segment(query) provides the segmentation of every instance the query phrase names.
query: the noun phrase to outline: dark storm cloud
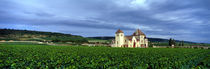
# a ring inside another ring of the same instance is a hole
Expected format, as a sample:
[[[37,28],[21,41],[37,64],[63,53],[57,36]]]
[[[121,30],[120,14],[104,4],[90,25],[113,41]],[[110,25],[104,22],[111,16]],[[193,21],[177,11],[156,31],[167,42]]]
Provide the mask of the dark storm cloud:
[[[69,33],[86,36],[113,36],[114,33],[118,28],[123,29],[126,35],[130,35],[135,29],[140,28],[144,32],[150,37],[161,38],[175,38],[181,40],[186,40],[200,42],[210,42],[207,38],[210,38],[210,34],[207,29],[210,29],[210,13],[210,9],[209,5],[210,1],[206,0],[157,0],[98,0],[64,0],[60,1],[44,0],[46,1],[40,0],[25,0],[21,1],[15,0],[0,0],[0,28],[7,28],[24,29],[56,32]]]

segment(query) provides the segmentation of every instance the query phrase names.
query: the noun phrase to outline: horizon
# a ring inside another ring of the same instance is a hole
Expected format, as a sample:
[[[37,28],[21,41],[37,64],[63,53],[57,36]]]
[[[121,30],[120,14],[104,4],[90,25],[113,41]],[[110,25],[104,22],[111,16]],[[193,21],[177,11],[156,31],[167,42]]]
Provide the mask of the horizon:
[[[86,38],[99,37],[116,37],[114,35],[112,36],[91,36],[89,37],[81,36]],[[158,39],[162,39],[169,40],[170,38],[169,39],[165,38],[160,38],[156,37],[158,38],[154,37],[148,37],[146,38]],[[4,28],[0,28],[1,29],[14,30],[25,30],[23,29],[12,29]],[[30,31],[43,32],[48,32],[50,31],[41,31],[31,30],[27,30],[25,31]],[[200,42],[187,41],[184,42],[187,42],[198,43]],[[78,35],[70,34],[68,35],[80,36],[82,35]],[[52,33],[59,33],[61,32],[50,32]],[[177,41],[183,41],[185,40],[179,40],[175,39]],[[62,34],[67,34],[69,33],[60,33]],[[125,36],[132,36],[130,35],[126,35],[125,33]],[[210,44],[210,43],[204,43],[206,44]],[[171,38],[173,39],[175,38]]]
[[[38,0],[25,0],[21,1],[15,0],[0,0],[0,28],[18,29],[23,30],[28,30],[50,32],[55,32],[75,35],[79,35],[84,37],[105,36],[114,36],[116,31],[120,29],[124,31],[125,35],[131,35],[137,29],[139,29],[146,34],[149,38],[161,38],[166,39],[173,38],[176,40],[181,40],[202,43],[210,43],[210,31],[209,33],[210,25],[210,4],[209,6],[210,1],[194,0],[158,0],[160,1],[152,0],[93,0],[64,0],[60,1],[52,0],[44,0],[46,1]]]

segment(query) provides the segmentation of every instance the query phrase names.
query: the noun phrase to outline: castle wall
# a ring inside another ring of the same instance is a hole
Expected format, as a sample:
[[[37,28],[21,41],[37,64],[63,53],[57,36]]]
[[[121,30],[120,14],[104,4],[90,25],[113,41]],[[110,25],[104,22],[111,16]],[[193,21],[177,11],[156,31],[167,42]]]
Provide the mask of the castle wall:
[[[124,34],[122,33],[118,33],[116,34],[115,35],[115,47],[123,47],[124,43],[125,39],[124,41]]]

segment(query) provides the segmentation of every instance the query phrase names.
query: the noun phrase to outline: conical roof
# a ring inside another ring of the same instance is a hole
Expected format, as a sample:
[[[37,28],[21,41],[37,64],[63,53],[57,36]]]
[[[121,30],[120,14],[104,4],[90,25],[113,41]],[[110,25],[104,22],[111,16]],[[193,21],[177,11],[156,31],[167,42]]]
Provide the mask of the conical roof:
[[[123,33],[123,31],[119,29],[118,30],[116,33]]]
[[[133,36],[146,35],[139,29],[137,29],[133,34]]]

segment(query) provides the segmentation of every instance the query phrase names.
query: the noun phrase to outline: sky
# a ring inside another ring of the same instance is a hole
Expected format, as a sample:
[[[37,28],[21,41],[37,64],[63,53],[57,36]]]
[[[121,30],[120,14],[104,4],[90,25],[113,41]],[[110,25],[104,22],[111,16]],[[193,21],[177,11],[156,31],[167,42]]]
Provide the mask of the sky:
[[[18,29],[29,30],[44,31],[53,32],[57,32],[76,35],[80,35],[85,37],[104,36],[114,36],[116,31],[120,29],[124,31],[125,35],[130,35],[137,29],[141,29],[145,33],[147,37],[156,38],[166,38],[164,39],[173,38],[179,40],[191,41],[195,42],[210,43],[210,0],[0,0],[0,28]]]

